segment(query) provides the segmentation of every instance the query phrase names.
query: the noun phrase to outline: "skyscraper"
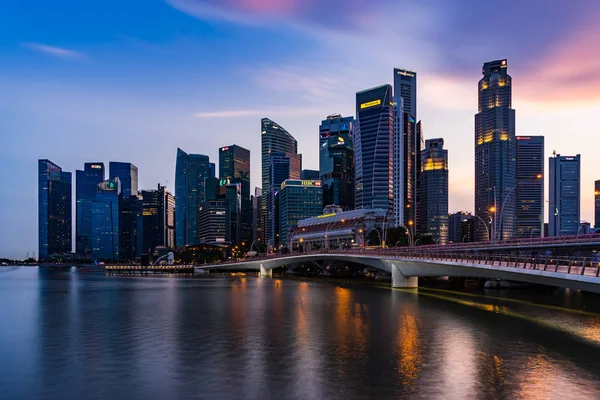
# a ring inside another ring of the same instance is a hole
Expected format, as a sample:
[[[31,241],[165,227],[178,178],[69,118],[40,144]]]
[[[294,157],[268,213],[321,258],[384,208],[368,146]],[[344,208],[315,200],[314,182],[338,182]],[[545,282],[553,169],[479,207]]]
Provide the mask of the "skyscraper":
[[[290,230],[298,225],[298,221],[307,218],[313,217],[322,214],[323,206],[323,201],[322,182],[319,180],[286,180],[281,184],[280,193],[280,244],[284,246],[289,246],[289,236]]]
[[[540,178],[544,176],[544,136],[516,136],[516,168],[517,184],[519,185],[516,189],[516,237],[520,238],[541,237],[543,233],[544,212],[544,179]]]
[[[319,170],[315,170],[303,169],[301,172],[301,180],[319,180]]]
[[[469,212],[463,211],[453,213],[448,215],[448,243],[457,243],[472,242],[475,240],[474,231],[474,222],[475,218]]]
[[[43,260],[53,256],[72,252],[72,177],[70,172],[65,172],[57,165],[46,159],[38,160],[38,215],[39,221],[38,240],[39,244],[38,259]]]
[[[402,202],[404,206],[403,214],[404,218],[399,224],[405,226],[416,225],[416,208],[417,186],[417,177],[420,172],[419,168],[420,160],[418,164],[416,155],[419,154],[420,158],[419,148],[416,143],[417,132],[415,120],[410,114],[405,112],[403,117],[402,156],[402,164],[401,168],[402,180],[401,194],[403,197]]]
[[[138,169],[134,164],[123,162],[109,162],[109,179],[119,178],[121,185],[121,190],[124,197],[134,196],[138,195]]]
[[[143,246],[142,244],[143,253],[152,253],[157,246],[163,246],[169,248],[174,247],[174,236],[175,200],[172,194],[168,192],[165,186],[158,184],[157,190],[146,190],[142,191],[143,211]]]
[[[226,241],[226,205],[224,200],[212,200],[201,204],[199,216],[200,223],[199,234],[201,243],[207,243],[211,244],[218,243],[222,243]]]
[[[235,145],[220,148],[219,155],[219,177],[222,179],[230,179],[231,183],[241,183],[241,213],[239,216],[239,236],[238,238],[239,244],[246,243],[250,245],[252,234],[251,228],[252,226],[252,206],[250,196],[250,151],[239,146]]]
[[[143,205],[142,196],[136,195],[137,196],[121,197],[119,207],[119,259],[130,261],[142,256],[143,250]]]
[[[379,208],[393,212],[393,154],[394,132],[394,119],[392,97],[392,88],[389,84],[356,93],[356,123],[354,135],[355,163],[355,208]]]
[[[395,225],[398,226],[405,224],[405,192],[406,188],[405,165],[405,142],[404,138],[405,124],[404,101],[402,97],[398,97],[393,100],[394,106],[394,133],[393,156],[393,199],[394,221]]]
[[[269,203],[273,208],[272,195],[276,194],[269,191],[273,188],[278,189],[278,185],[273,185],[271,181],[271,162],[270,158],[272,153],[276,152],[283,153],[289,156],[290,160],[289,175],[286,179],[300,179],[300,175],[302,167],[301,162],[301,156],[297,154],[297,142],[295,138],[282,127],[273,121],[264,117],[261,121],[261,144],[262,192],[266,199],[263,196],[261,215],[262,222],[267,242],[269,233],[274,234],[274,232],[269,230],[275,225],[275,221],[269,220]]]
[[[119,252],[120,248],[119,239],[119,223],[120,217],[119,206],[121,194],[120,181],[118,177],[101,182],[97,187],[96,197],[92,204],[92,257],[97,260],[107,260],[116,261],[120,257]]]
[[[200,240],[198,231],[199,225],[199,211],[200,205],[204,202],[205,190],[205,178],[213,176],[208,156],[196,154],[189,154],[178,148],[177,153],[175,185],[175,201],[177,206],[176,219],[175,223],[176,227],[176,246],[180,247],[194,244],[198,244]]]
[[[553,157],[549,157],[549,236],[577,235],[580,225],[580,155],[574,156],[564,156],[554,153]]]
[[[394,68],[394,99],[403,98],[403,103],[404,111],[410,115],[416,120],[417,118],[417,76],[416,72],[398,68]]]
[[[300,172],[297,168],[297,160],[300,155],[280,152],[273,152],[270,154],[269,179],[270,186],[267,193],[267,213],[265,234],[267,244],[271,247],[278,245],[280,232],[279,225],[280,220],[279,215],[279,193],[282,183],[288,179],[299,179]]]
[[[261,188],[255,187],[255,192],[252,198],[252,219],[253,227],[252,231],[253,235],[252,238],[252,242],[259,241],[265,243],[264,227],[261,223],[261,212],[263,199],[262,190]]]
[[[343,117],[338,114],[332,114],[322,121],[319,130],[320,147],[319,154],[320,163],[319,176],[315,177],[302,176],[302,180],[313,180],[320,179],[323,183],[323,205],[339,205],[344,210],[354,210],[354,204],[355,179],[354,162],[354,150],[353,139],[354,117]]]
[[[600,229],[600,180],[596,180],[594,188],[595,188],[594,193],[595,217],[595,221],[594,228],[598,229],[599,227]]]
[[[493,239],[509,239],[514,236],[516,216],[515,209],[515,193],[513,189],[517,183],[516,174],[515,111],[512,107],[511,100],[512,83],[511,78],[507,73],[507,59],[485,63],[482,70],[483,76],[478,85],[478,112],[475,116],[475,214],[485,221],[491,219],[494,223],[491,230]],[[487,232],[481,223],[478,227],[478,240],[485,240]]]
[[[87,254],[91,255],[92,249],[91,236],[92,238],[92,203],[95,199],[98,184],[105,180],[105,169],[103,163],[98,162],[96,163],[84,163],[84,170],[76,170],[76,253],[82,255]]]
[[[419,228],[418,233],[431,236],[435,242],[446,245],[448,237],[448,151],[443,148],[444,141],[441,139],[430,139],[425,142],[425,149],[421,152],[420,193],[421,204],[420,219],[417,224]]]

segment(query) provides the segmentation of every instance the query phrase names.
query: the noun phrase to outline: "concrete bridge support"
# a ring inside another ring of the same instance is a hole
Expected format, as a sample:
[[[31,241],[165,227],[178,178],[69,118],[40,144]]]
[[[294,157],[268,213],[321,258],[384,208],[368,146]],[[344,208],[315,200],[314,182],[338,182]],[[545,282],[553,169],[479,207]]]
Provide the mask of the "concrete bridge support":
[[[418,288],[418,277],[414,276],[415,277],[408,277],[404,276],[398,266],[392,263],[391,265],[392,283],[392,288]]]
[[[260,264],[260,276],[267,276],[271,277],[272,275],[272,269],[268,269],[263,266],[263,264]]]

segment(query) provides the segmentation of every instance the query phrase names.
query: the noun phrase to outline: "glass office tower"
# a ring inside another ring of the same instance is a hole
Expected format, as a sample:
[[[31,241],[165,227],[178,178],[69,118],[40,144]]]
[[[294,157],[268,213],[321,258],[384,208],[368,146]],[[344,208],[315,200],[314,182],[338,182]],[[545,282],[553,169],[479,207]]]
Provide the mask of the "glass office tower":
[[[199,213],[200,205],[204,202],[205,192],[205,178],[214,176],[208,156],[196,154],[189,154],[178,148],[177,152],[175,186],[175,202],[177,207],[175,224],[176,226],[176,246],[179,247],[196,244],[200,243],[199,230]]]
[[[121,189],[123,197],[138,196],[138,169],[134,164],[123,162],[109,162],[109,179],[119,178],[121,185]]]
[[[394,121],[391,84],[377,87],[356,93],[356,112],[357,116],[354,137],[355,163],[355,208],[375,208],[384,209],[393,212],[393,161]]]
[[[262,222],[261,224],[264,228],[265,236],[268,236],[269,231],[269,227],[274,225],[275,221],[269,220],[269,213],[268,209],[269,201],[269,192],[273,186],[270,173],[270,157],[273,152],[282,152],[289,155],[291,164],[289,179],[300,179],[301,169],[301,156],[297,154],[297,140],[281,126],[268,118],[261,119],[261,148],[262,188],[263,196],[267,196],[267,201],[263,200],[261,206],[261,216]],[[279,187],[275,186],[276,190]]]
[[[38,248],[38,260],[45,260],[49,257],[71,253],[72,249],[72,176],[70,172],[65,172],[57,165],[46,159],[38,160]]]
[[[581,174],[580,155],[572,156],[562,156],[559,154],[554,154],[549,160],[549,236],[575,235],[579,233],[580,223],[580,188]]]
[[[512,107],[512,79],[507,73],[507,60],[498,60],[483,64],[483,76],[478,85],[478,112],[475,116],[475,214],[487,223],[488,219],[492,221],[492,240],[505,240],[514,237],[516,224],[515,201],[516,165],[515,111]],[[478,228],[478,240],[487,240],[486,227],[482,224]]]
[[[338,114],[332,114],[322,121],[319,130],[320,149],[319,154],[320,165],[319,174],[316,178],[305,174],[301,179],[306,180],[313,180],[320,179],[323,183],[323,205],[339,205],[344,210],[354,210],[354,204],[355,179],[354,162],[354,150],[353,139],[354,117],[343,117]]]
[[[323,208],[323,189],[321,180],[286,180],[281,184],[279,197],[280,221],[280,243],[282,246],[289,247],[291,229],[297,226],[299,220],[321,215]]]
[[[541,237],[543,233],[544,214],[544,179],[536,178],[539,176],[544,177],[544,136],[516,136],[516,170],[518,187],[516,189],[516,238],[522,238]]]
[[[98,162],[96,163],[84,163],[84,170],[76,170],[76,253],[83,255],[87,254],[91,256],[92,248],[91,238],[92,236],[92,203],[95,199],[98,184],[105,180],[105,168],[103,163]]]
[[[143,252],[143,205],[142,196],[138,195],[137,196],[121,197],[119,208],[119,259],[127,261],[132,261],[141,256]]]
[[[117,178],[106,180],[97,185],[96,197],[92,204],[92,257],[96,260],[103,260],[114,261],[119,260],[119,222],[120,214],[119,209],[121,193],[120,182],[118,177]]]
[[[418,224],[419,229],[418,233],[431,236],[436,243],[443,244],[447,244],[448,238],[448,151],[443,148],[444,142],[442,138],[426,140],[424,149],[421,153],[420,191],[421,207]]]
[[[241,213],[239,216],[239,234],[236,239],[236,243],[245,245],[249,245],[252,237],[252,207],[250,191],[250,151],[237,145],[233,145],[220,148],[219,153],[219,175],[220,179],[229,179],[231,183],[241,183]]]

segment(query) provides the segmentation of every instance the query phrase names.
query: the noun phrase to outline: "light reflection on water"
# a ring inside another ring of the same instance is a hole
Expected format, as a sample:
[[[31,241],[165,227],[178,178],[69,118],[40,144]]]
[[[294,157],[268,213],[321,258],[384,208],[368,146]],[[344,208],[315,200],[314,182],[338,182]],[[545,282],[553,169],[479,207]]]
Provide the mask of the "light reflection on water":
[[[342,286],[319,281],[205,275],[201,277],[109,277],[80,273],[40,273],[32,268],[20,268],[0,274],[0,384],[3,399],[89,399],[240,398],[335,399],[408,397],[429,399],[512,398],[538,399],[555,398],[597,399],[600,388],[600,345],[597,314],[570,312],[519,302],[433,290],[394,291],[356,285]]]

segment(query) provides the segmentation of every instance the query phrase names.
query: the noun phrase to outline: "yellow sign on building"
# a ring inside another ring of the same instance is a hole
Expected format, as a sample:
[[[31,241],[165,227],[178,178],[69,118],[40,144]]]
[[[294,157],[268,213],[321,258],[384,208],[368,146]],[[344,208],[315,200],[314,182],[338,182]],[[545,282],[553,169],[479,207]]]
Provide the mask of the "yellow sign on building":
[[[360,108],[363,109],[379,105],[381,104],[381,100],[379,99],[376,100],[360,104]]]

